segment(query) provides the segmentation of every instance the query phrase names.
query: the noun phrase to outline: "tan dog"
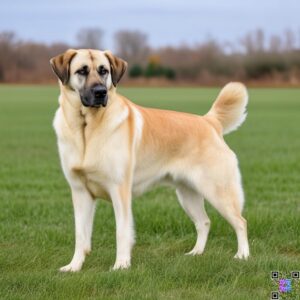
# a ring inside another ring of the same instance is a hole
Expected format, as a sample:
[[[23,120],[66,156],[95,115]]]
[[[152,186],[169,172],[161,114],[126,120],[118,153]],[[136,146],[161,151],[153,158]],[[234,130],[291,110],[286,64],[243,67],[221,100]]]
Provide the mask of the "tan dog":
[[[86,255],[90,252],[93,219],[95,208],[95,198],[111,199],[115,213],[117,248],[116,260],[113,269],[128,268],[131,262],[131,250],[134,243],[134,231],[132,211],[132,196],[143,192],[155,184],[170,184],[176,187],[179,202],[194,223],[197,231],[197,243],[189,254],[201,254],[204,250],[210,227],[210,221],[203,206],[205,197],[233,227],[237,235],[238,247],[236,258],[247,259],[249,255],[246,220],[241,216],[244,200],[237,158],[224,141],[223,135],[237,128],[246,118],[245,110],[248,98],[246,88],[241,83],[231,83],[225,86],[210,110],[205,116],[201,116],[178,112],[146,108],[138,106],[116,92],[116,86],[126,69],[127,63],[121,59],[113,56],[109,51],[85,50],[71,50],[51,59],[51,65],[59,80],[60,87],[59,108],[56,113],[54,121],[62,167],[66,178],[71,188],[75,219],[76,234],[75,253],[70,263],[59,270],[64,271],[80,271]]]

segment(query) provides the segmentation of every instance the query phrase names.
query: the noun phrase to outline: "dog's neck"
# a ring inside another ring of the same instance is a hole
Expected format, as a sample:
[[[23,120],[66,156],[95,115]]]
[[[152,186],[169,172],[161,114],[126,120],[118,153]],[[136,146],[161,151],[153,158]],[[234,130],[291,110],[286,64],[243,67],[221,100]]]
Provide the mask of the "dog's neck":
[[[111,89],[108,94],[108,102],[106,107],[95,108],[87,107],[83,106],[81,102],[80,97],[77,92],[66,87],[62,85],[60,87],[61,94],[60,92],[59,103],[63,113],[64,117],[70,128],[76,130],[84,127],[94,119],[103,119],[103,118],[111,108],[111,107],[116,105],[116,89],[114,88]]]

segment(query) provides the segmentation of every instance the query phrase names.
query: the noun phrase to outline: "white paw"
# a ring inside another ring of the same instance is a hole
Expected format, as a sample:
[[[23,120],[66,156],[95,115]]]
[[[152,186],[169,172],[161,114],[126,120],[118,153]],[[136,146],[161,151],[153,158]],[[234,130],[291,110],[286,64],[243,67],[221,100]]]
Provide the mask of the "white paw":
[[[129,259],[124,259],[122,260],[117,260],[114,265],[112,270],[116,270],[127,269],[129,268],[131,264]]]
[[[249,253],[247,252],[239,253],[238,251],[234,257],[235,259],[246,260],[248,259],[249,255]]]
[[[189,252],[185,253],[185,255],[193,255],[191,256],[199,255],[203,254],[204,250],[195,248],[194,248]]]
[[[67,265],[62,267],[59,269],[61,273],[62,272],[77,272],[81,270],[82,264],[77,264],[71,263]]]

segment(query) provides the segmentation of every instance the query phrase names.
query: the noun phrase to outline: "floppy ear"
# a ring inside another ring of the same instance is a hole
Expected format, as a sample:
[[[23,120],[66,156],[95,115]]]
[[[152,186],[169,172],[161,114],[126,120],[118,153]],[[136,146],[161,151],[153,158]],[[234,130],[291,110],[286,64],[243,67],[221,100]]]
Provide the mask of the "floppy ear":
[[[51,57],[50,63],[52,68],[54,72],[63,84],[65,85],[68,83],[70,75],[70,64],[72,60],[76,54],[76,50],[70,49],[64,53],[59,55],[52,58]]]
[[[105,51],[104,53],[108,59],[110,63],[111,69],[111,73],[113,85],[116,86],[124,74],[127,68],[127,62],[120,58],[115,56],[109,51]]]

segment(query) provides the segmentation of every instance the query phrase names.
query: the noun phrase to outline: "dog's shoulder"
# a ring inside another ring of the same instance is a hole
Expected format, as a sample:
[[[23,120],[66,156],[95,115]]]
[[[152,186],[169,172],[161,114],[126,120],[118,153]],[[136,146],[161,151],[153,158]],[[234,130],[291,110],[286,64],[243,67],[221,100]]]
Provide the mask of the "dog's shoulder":
[[[60,107],[56,110],[55,114],[52,125],[53,125],[53,128],[58,136],[61,131],[61,127],[63,123],[63,116],[61,107]]]

